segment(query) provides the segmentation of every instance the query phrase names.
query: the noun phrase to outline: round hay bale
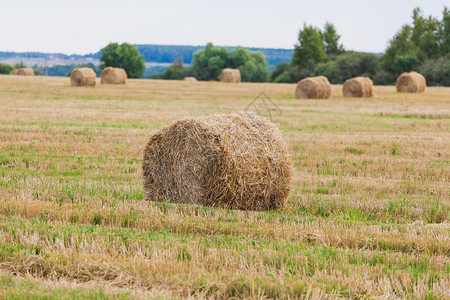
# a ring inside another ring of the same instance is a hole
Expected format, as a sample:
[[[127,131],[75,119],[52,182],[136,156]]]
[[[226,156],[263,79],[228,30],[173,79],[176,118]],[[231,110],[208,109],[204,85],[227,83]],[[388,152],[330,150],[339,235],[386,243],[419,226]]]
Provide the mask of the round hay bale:
[[[96,75],[92,68],[77,68],[73,70],[72,70],[70,78],[71,78],[71,86],[95,86],[96,82]]]
[[[198,80],[194,77],[186,77],[185,76],[184,81],[196,82]]]
[[[298,99],[327,99],[331,98],[331,86],[327,78],[323,76],[316,77],[310,77],[300,80],[297,85],[295,92],[295,97]]]
[[[367,77],[357,77],[346,80],[343,86],[343,93],[344,97],[373,97],[373,83],[371,79]]]
[[[22,69],[17,69],[17,73],[14,75],[29,76],[35,76],[34,72],[32,68],[20,68]]]
[[[423,75],[420,74],[416,72],[403,72],[398,78],[396,84],[396,88],[397,92],[417,93],[424,92],[424,91],[426,87],[426,81]]]
[[[239,69],[236,69],[226,68],[224,69],[223,69],[219,77],[219,78],[221,82],[234,83],[239,83],[241,80],[241,74]]]
[[[127,76],[126,72],[125,70],[121,68],[107,67],[101,73],[100,77],[101,79],[100,83],[103,84],[126,84]]]
[[[276,209],[282,207],[289,194],[292,175],[291,163],[280,133],[273,123],[252,113],[242,113],[227,115],[220,114],[201,118],[190,118],[177,121],[151,136],[144,151],[143,164],[144,188],[146,192],[146,199],[152,201],[167,201],[179,203],[188,203],[233,209],[252,210]]]
[[[18,71],[18,69],[13,69],[15,70],[10,71],[9,75],[17,75]]]

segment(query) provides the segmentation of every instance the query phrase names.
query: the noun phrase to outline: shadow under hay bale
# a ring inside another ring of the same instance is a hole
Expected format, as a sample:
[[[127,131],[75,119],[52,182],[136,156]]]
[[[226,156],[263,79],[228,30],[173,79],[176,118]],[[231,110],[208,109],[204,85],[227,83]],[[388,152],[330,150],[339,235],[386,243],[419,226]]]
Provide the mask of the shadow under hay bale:
[[[354,78],[348,79],[344,84],[342,89],[343,91],[343,96],[346,97],[373,97],[373,83],[371,79],[367,77],[356,77]]]
[[[398,78],[396,84],[396,88],[397,92],[419,93],[424,92],[424,91],[426,87],[426,81],[424,76],[416,72],[403,72]]]
[[[239,69],[236,69],[226,68],[224,69],[223,69],[219,77],[220,81],[222,82],[233,83],[237,83],[241,82],[241,74]]]
[[[121,68],[107,67],[101,72],[100,79],[101,79],[100,83],[103,84],[126,84],[127,76],[126,72],[125,70]]]
[[[92,68],[75,68],[71,73],[71,86],[95,86],[96,84],[96,75]]]
[[[177,121],[151,136],[144,151],[143,164],[144,187],[146,192],[146,199],[152,201],[167,201],[179,203],[187,203],[232,209],[255,210],[277,209],[283,207],[289,194],[292,175],[291,163],[280,133],[275,124],[252,113],[243,113],[211,116],[200,118],[191,118]]]
[[[331,98],[331,86],[327,78],[323,76],[318,76],[316,77],[310,77],[303,79],[299,81],[296,87],[295,94],[296,99],[327,99]]]

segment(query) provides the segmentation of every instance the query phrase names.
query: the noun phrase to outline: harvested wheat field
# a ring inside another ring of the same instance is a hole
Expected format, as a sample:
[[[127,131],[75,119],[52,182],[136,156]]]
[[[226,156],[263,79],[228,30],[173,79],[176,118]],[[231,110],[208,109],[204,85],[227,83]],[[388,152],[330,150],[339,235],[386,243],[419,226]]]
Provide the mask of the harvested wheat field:
[[[231,86],[213,82],[200,82],[145,80],[128,80],[126,85],[101,85],[91,89],[73,89],[66,78],[0,76],[0,298],[49,297],[58,299],[63,296],[100,298],[113,297],[153,298],[160,296],[170,298],[202,297],[217,298],[411,298],[444,299],[450,297],[450,226],[449,222],[450,136],[450,88],[429,87],[421,94],[398,94],[394,87],[374,87],[374,98],[364,99],[341,97],[342,86],[333,85],[331,99],[323,100],[294,99],[295,84],[242,84]],[[233,113],[247,106],[262,91],[270,95],[284,113],[271,119],[279,126],[293,163],[292,190],[282,210],[247,211],[145,200],[142,172],[143,151],[150,136],[161,128],[183,118]]]

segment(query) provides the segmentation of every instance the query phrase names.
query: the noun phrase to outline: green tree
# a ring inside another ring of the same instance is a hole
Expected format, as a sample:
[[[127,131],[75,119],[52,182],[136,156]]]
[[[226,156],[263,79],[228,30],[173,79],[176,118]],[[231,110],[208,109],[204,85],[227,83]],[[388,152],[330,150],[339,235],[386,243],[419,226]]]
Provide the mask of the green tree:
[[[428,18],[424,17],[422,11],[418,8],[414,8],[412,16],[412,26],[408,25],[404,25],[389,43],[388,47],[383,56],[383,63],[385,70],[396,75],[404,71],[408,71],[416,69],[422,63],[428,59],[434,59],[448,54],[450,49],[450,14],[445,6],[442,22],[430,16]]]
[[[15,69],[27,68],[26,64],[22,61],[19,61],[21,62],[15,64],[14,66],[14,70]]]
[[[311,66],[307,67],[301,67],[297,65],[293,65],[292,63],[287,65],[287,69],[283,66],[282,65],[278,71],[279,72],[281,72],[278,76],[273,79],[273,82],[278,83],[295,83],[302,79],[306,77],[311,76],[312,71]]]
[[[14,68],[13,66],[6,64],[0,64],[0,74],[9,74]]]
[[[338,84],[344,82],[343,78],[336,61],[330,61],[326,63],[321,63],[315,66],[314,70],[312,74],[313,76],[317,76],[321,75],[327,77],[330,83],[334,84]]]
[[[217,80],[222,70],[228,66],[229,54],[228,50],[225,47],[217,48],[211,43],[208,43],[203,50],[200,50],[194,53],[193,58],[191,71],[198,80]]]
[[[441,56],[445,56],[449,54],[450,52],[450,12],[446,6],[443,11],[443,15],[442,19],[438,33],[438,35],[440,42],[440,54]]]
[[[281,75],[286,72],[289,68],[290,64],[285,62],[283,62],[277,64],[274,69],[270,74],[270,79],[272,82],[276,82],[276,79]]]
[[[412,29],[410,25],[404,25],[398,33],[394,37],[389,43],[389,45],[384,54],[383,57],[384,66],[386,70],[396,73],[400,73],[400,71],[395,68],[394,63],[397,56],[415,55],[416,57],[420,50],[414,43],[411,39]]]
[[[267,81],[269,74],[267,70],[267,63],[264,56],[261,52],[252,52],[247,49],[243,47],[239,46],[231,53],[228,66],[232,68],[236,68],[240,70],[241,74],[241,80],[245,82],[263,82]]]
[[[372,77],[373,83],[376,85],[395,85],[396,80],[396,76],[394,74],[383,69],[381,69]]]
[[[251,52],[247,49],[241,46],[237,46],[230,55],[229,60],[228,66],[232,68],[238,68],[243,65],[248,61],[251,59]]]
[[[304,25],[303,29],[299,31],[298,38],[298,43],[295,47],[293,56],[292,60],[292,64],[300,66],[306,66],[323,62],[326,57],[326,55],[322,41],[322,35],[319,29],[311,26]]]
[[[371,77],[375,75],[379,69],[379,58],[374,54],[355,52],[346,52],[325,63],[318,64],[314,69],[313,76],[317,76],[322,75],[327,77],[331,83],[341,83],[350,78],[358,76],[364,76]]]
[[[427,81],[427,85],[450,86],[450,55],[444,56],[437,59],[431,59],[427,60],[418,67],[418,71],[423,74]]]
[[[413,11],[413,24],[411,36],[412,41],[420,50],[418,54],[418,57],[421,61],[425,59],[434,58],[438,57],[439,53],[439,42],[438,40],[439,36],[439,32],[440,22],[436,19],[432,17],[425,18],[421,12],[420,8],[415,8]]]
[[[156,74],[151,78],[156,79],[176,80],[180,80],[190,75],[189,69],[186,68],[183,64],[183,58],[179,56],[179,59],[173,62],[170,66],[166,68],[162,74]]]
[[[145,69],[144,59],[139,53],[135,47],[129,44],[125,43],[120,45],[117,43],[111,43],[102,49],[102,54],[100,60],[102,63],[101,68],[110,67],[117,67],[122,68],[126,71],[128,78],[140,78],[143,76]]]
[[[419,61],[416,55],[412,54],[411,54],[403,56],[401,55],[396,55],[394,60],[393,63],[393,67],[396,71],[397,73],[408,72],[413,71],[411,70],[416,70],[419,64]]]
[[[344,52],[343,44],[339,44],[340,35],[338,35],[336,30],[333,24],[329,23],[325,23],[324,30],[322,36],[325,53],[330,56],[335,56],[340,54]]]

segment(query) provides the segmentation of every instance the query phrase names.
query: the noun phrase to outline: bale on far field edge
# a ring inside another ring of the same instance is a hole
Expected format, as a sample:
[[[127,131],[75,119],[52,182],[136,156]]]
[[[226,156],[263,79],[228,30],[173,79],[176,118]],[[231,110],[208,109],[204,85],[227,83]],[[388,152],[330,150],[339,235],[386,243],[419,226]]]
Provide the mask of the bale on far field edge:
[[[200,118],[189,118],[177,121],[151,136],[144,151],[143,164],[144,188],[146,192],[146,199],[152,201],[165,201],[223,207],[229,209],[258,210],[276,209],[283,207],[291,189],[292,169],[289,155],[281,135],[275,124],[252,113],[240,113],[228,115],[216,115]]]
[[[396,87],[397,92],[401,92],[418,93],[424,92],[426,87],[426,81],[424,76],[419,73],[413,71],[411,72],[405,72],[403,73],[397,78]]]
[[[126,84],[127,77],[127,73],[126,72],[123,68],[107,67],[101,72],[100,79],[101,79],[100,83],[103,84]]]
[[[71,85],[74,86],[95,86],[96,82],[96,75],[92,68],[75,68],[71,73],[70,77],[71,79]]]
[[[237,83],[241,82],[241,74],[239,69],[236,69],[226,68],[224,69],[223,69],[219,77],[220,81],[222,82],[233,83]]]
[[[9,74],[9,75],[13,75],[30,76],[35,76],[34,72],[32,68],[19,68],[21,69],[16,69],[11,71]]]
[[[373,97],[373,83],[371,79],[367,77],[355,77],[350,79],[346,80],[342,88],[344,98],[345,97]]]
[[[310,77],[300,80],[297,84],[295,92],[295,97],[298,99],[327,99],[331,98],[331,86],[327,78],[323,76],[319,76],[315,77]]]

